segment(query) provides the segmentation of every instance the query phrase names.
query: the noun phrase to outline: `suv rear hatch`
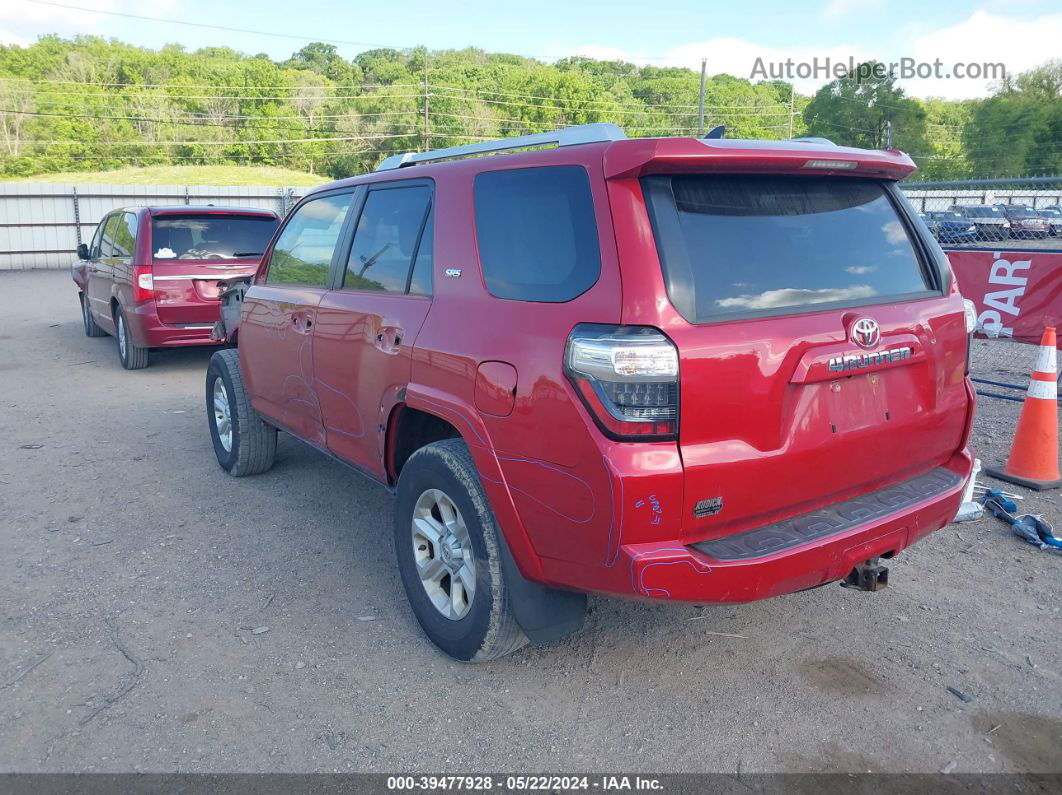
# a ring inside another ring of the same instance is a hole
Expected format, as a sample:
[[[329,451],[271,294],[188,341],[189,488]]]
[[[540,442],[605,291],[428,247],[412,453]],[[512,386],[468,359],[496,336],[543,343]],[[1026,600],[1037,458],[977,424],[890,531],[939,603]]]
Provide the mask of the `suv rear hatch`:
[[[175,326],[210,325],[218,319],[219,281],[253,275],[268,243],[279,222],[275,217],[261,214],[211,213],[192,212],[184,214],[163,214],[152,217],[152,275],[157,314],[162,323]]]
[[[695,173],[686,162],[684,173],[652,174],[640,178],[670,306],[647,318],[644,305],[624,317],[624,323],[646,323],[663,329],[678,348],[680,366],[679,445],[684,467],[683,533],[691,541],[718,538],[800,514],[911,478],[946,463],[963,443],[969,400],[965,380],[967,338],[961,298],[951,291],[946,266],[890,180],[846,175]]]

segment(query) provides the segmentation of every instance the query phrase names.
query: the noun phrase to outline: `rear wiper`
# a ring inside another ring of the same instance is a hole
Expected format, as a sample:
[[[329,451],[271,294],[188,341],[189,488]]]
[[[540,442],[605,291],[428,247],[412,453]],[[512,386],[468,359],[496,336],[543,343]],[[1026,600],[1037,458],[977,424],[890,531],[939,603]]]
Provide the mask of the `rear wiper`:
[[[255,256],[261,256],[263,252],[235,252],[232,256],[236,258]]]

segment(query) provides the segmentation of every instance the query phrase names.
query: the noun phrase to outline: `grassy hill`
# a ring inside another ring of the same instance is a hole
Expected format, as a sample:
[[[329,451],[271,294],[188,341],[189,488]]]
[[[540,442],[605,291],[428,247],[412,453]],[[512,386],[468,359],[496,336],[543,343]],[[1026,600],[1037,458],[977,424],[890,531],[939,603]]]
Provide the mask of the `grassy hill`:
[[[278,167],[266,166],[203,165],[199,166],[160,166],[132,167],[108,171],[50,173],[3,181],[84,184],[88,183],[211,186],[316,186],[331,181],[329,177],[310,174]]]

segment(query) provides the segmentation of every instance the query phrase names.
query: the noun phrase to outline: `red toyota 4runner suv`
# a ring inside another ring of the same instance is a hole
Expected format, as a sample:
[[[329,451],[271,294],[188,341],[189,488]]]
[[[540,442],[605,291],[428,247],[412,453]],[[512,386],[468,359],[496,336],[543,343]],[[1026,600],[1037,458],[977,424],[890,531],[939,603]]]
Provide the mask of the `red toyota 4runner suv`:
[[[210,335],[219,314],[219,281],[253,274],[268,243],[279,223],[279,216],[272,211],[208,206],[174,206],[118,209],[107,214],[98,226],[90,244],[78,245],[78,260],[70,268],[78,289],[85,332],[90,338],[110,334],[118,338],[120,361],[127,370],[147,367],[150,348],[219,344]]]
[[[967,445],[975,399],[967,377],[970,319],[943,254],[895,185],[915,167],[902,152],[847,149],[816,141],[628,139],[612,124],[387,158],[374,173],[325,186],[305,197],[286,218],[252,281],[225,292],[220,332],[239,346],[214,353],[205,381],[210,433],[221,467],[236,476],[262,472],[272,465],[280,428],[395,490],[394,533],[397,564],[411,607],[429,638],[456,659],[482,661],[580,628],[588,592],[703,603],[751,601],[839,581],[869,591],[884,586],[887,571],[879,564],[953,519],[972,465]],[[473,156],[551,144],[552,148],[483,157]]]

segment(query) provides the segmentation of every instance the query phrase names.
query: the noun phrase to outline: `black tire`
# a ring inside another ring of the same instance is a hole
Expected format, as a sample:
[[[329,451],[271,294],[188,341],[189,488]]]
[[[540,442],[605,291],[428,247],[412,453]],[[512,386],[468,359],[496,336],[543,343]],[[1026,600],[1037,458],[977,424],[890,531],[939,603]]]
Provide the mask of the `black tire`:
[[[275,461],[277,438],[277,429],[265,422],[253,407],[243,382],[237,349],[223,349],[214,353],[208,365],[206,381],[206,403],[209,429],[219,465],[232,476],[237,477],[259,474],[270,469]],[[227,398],[231,428],[231,439],[227,450],[219,432],[218,417],[215,408],[215,386],[218,381],[223,385]]]
[[[119,307],[115,311],[116,336],[119,342],[119,355],[122,366],[128,370],[136,370],[146,368],[149,362],[149,350],[135,345],[129,333],[128,325],[125,321],[123,310]]]
[[[396,554],[400,576],[413,612],[428,638],[450,656],[460,661],[477,662],[499,658],[520,649],[529,641],[515,619],[510,602],[511,596],[503,571],[498,528],[467,446],[461,439],[448,439],[428,445],[416,451],[406,462],[399,478],[394,509],[394,530]],[[421,496],[433,489],[443,492],[457,509],[466,528],[475,563],[475,593],[462,617],[453,619],[443,615],[431,601],[418,573],[412,532],[414,509]]]
[[[79,297],[81,306],[84,330],[87,337],[94,338],[105,336],[106,332],[96,323],[89,310],[87,296],[83,293],[79,293]]]

